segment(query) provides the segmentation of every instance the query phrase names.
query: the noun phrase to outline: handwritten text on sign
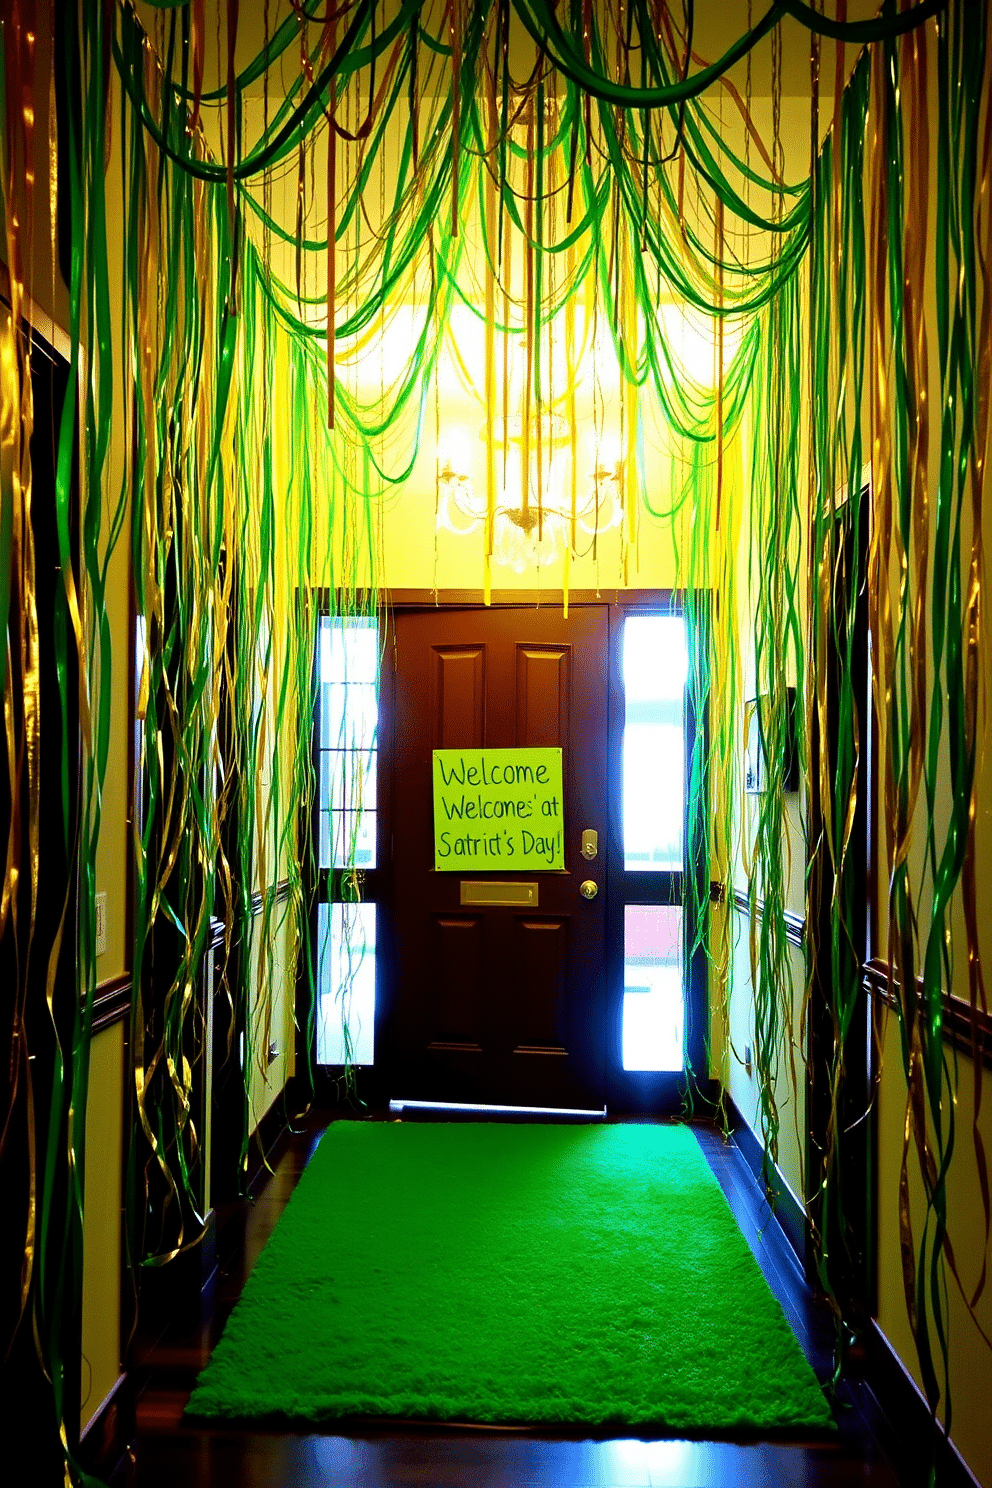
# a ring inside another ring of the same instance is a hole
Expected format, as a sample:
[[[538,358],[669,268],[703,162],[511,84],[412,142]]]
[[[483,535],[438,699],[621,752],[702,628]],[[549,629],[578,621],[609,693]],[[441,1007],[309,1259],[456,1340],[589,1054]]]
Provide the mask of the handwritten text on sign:
[[[437,750],[433,751],[433,781],[435,868],[442,871],[471,872],[478,870],[545,871],[563,869],[563,823],[562,752],[560,748]]]

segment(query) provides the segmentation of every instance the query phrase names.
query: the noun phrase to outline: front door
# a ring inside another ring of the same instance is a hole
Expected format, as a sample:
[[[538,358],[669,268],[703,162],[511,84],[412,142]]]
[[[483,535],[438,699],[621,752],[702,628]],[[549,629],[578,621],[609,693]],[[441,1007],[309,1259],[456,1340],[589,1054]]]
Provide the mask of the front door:
[[[485,610],[451,608],[395,612],[385,658],[392,675],[392,877],[385,1051],[390,1098],[558,1108],[604,1108],[606,1029],[606,928],[608,608],[601,606],[573,607],[570,614],[524,606]],[[494,855],[492,870],[443,871],[435,867],[432,751],[537,747],[562,749],[562,868],[509,873]],[[582,856],[583,833],[596,833],[596,857]]]

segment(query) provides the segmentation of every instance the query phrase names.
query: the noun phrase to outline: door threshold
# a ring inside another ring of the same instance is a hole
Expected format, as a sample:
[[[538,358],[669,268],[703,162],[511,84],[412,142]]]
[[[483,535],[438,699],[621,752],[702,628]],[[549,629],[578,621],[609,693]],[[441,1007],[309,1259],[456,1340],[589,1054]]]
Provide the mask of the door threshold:
[[[466,1119],[491,1117],[499,1119],[524,1119],[559,1121],[606,1121],[606,1107],[599,1109],[545,1107],[398,1099],[392,1099],[389,1104],[390,1115],[397,1116],[407,1113],[418,1116],[435,1115],[442,1118]]]

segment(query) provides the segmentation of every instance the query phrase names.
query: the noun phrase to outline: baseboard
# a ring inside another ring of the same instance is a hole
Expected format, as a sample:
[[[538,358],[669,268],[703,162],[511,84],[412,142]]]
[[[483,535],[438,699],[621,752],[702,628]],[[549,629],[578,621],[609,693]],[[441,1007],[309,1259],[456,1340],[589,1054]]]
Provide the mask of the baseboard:
[[[270,1166],[276,1149],[288,1130],[292,1119],[287,1113],[290,1109],[289,1088],[287,1085],[279,1094],[259,1122],[249,1138],[245,1173],[246,1191],[249,1192],[264,1170]]]
[[[217,1213],[211,1208],[205,1217],[203,1232],[196,1242],[164,1265],[139,1268],[139,1335],[146,1339],[156,1338],[179,1316],[198,1311],[200,1294],[209,1283],[217,1268]]]
[[[947,1439],[934,1421],[925,1397],[890,1341],[873,1319],[868,1331],[864,1382],[871,1391],[892,1436],[894,1460],[917,1466],[934,1460],[937,1482],[943,1488],[980,1488],[979,1481],[971,1471],[953,1442]]]
[[[139,1324],[128,1348],[122,1373],[80,1434],[79,1459],[83,1469],[100,1477],[110,1477],[121,1463],[133,1429],[135,1364],[140,1364],[142,1352],[180,1318],[199,1318],[202,1294],[217,1270],[217,1217],[213,1207],[206,1214],[201,1235],[193,1245],[162,1266],[137,1268],[140,1289],[138,1300]]]
[[[217,1266],[217,1219],[215,1210],[211,1208],[206,1213],[204,1233],[198,1247],[200,1260],[199,1276],[201,1292],[216,1272]]]
[[[121,1372],[110,1389],[81,1430],[79,1440],[81,1445],[88,1441],[97,1441],[101,1436],[101,1429],[106,1421],[111,1407],[119,1391],[124,1384],[127,1378],[126,1372]]]
[[[397,1099],[389,1102],[389,1116],[408,1122],[417,1121],[480,1122],[579,1124],[602,1123],[607,1115],[606,1108],[590,1109],[509,1105]]]
[[[900,1481],[922,1481],[920,1466],[935,1461],[937,1482],[943,1488],[981,1488],[952,1441],[948,1441],[934,1423],[924,1395],[875,1320],[870,1322],[862,1356],[854,1371],[873,1398],[882,1419],[874,1429],[892,1463],[903,1471]],[[774,1213],[781,1230],[806,1272],[806,1213],[777,1166],[771,1163],[771,1193],[774,1197]],[[727,1095],[725,1105],[735,1143],[747,1167],[759,1182],[765,1183],[763,1146],[734,1102]]]
[[[777,1221],[805,1273],[806,1259],[807,1220],[805,1211],[778,1167],[769,1159],[766,1166],[763,1145],[728,1094],[725,1098],[725,1108],[730,1121],[732,1136],[749,1169],[758,1181],[765,1185]]]

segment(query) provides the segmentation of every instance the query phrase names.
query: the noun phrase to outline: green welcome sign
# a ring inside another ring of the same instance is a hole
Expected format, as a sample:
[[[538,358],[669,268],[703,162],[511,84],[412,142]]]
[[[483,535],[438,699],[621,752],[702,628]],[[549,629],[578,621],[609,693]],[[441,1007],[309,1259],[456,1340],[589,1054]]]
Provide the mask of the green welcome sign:
[[[560,748],[493,748],[433,751],[433,787],[435,863],[436,870],[469,873],[480,871],[549,871],[563,868],[562,752]]]

